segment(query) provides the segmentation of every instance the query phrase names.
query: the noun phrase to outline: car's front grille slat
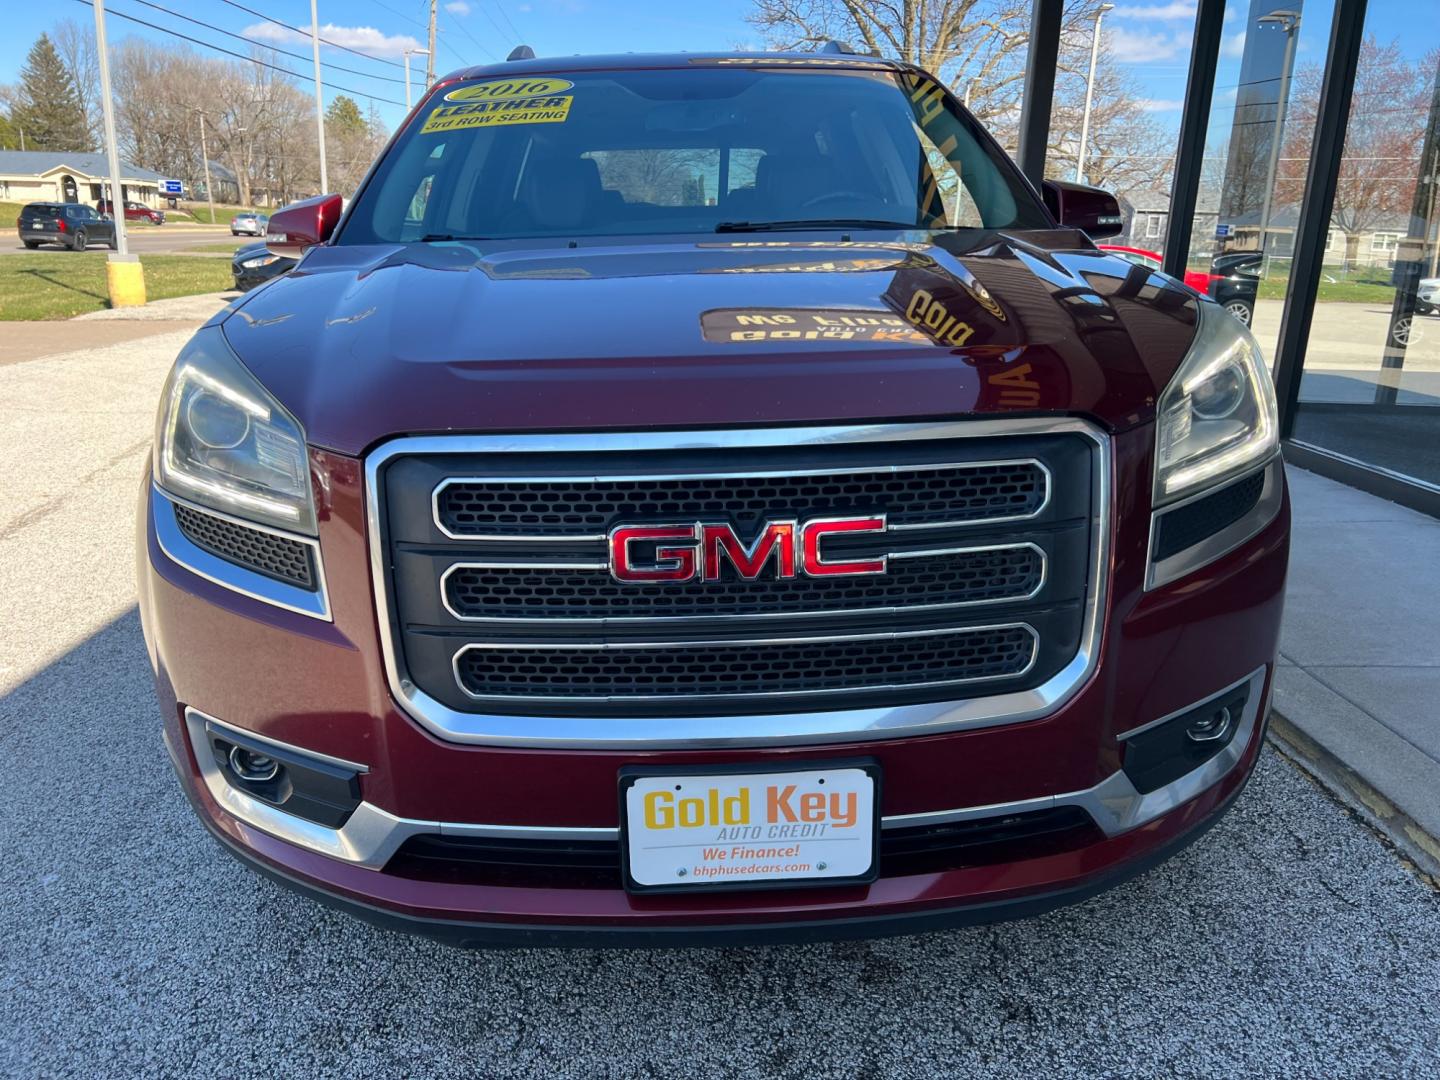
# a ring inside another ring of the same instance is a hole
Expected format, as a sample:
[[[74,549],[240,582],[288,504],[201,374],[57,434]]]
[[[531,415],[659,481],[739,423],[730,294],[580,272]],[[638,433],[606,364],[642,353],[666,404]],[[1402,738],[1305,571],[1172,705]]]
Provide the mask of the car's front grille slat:
[[[721,583],[693,581],[645,588],[617,581],[607,573],[553,566],[498,567],[466,562],[455,563],[444,575],[444,599],[449,610],[462,620],[592,620],[729,617],[820,614],[884,609],[974,605],[1032,598],[1044,580],[1045,552],[1031,544],[970,550],[923,558],[894,559],[881,579],[796,577],[746,580],[737,576]]]
[[[1019,624],[931,632],[766,640],[752,642],[710,641],[582,647],[493,644],[464,646],[456,656],[455,670],[462,689],[472,697],[534,697],[599,700],[624,699],[757,696],[905,688],[936,684],[949,685],[1024,675],[1035,659],[1036,635],[1029,625]]]
[[[885,509],[894,529],[1022,518],[1036,514],[1046,502],[1049,477],[1041,464],[1032,460],[947,465],[925,468],[813,473],[807,476],[771,475],[662,477],[625,479],[588,478],[579,482],[538,477],[519,482],[477,478],[449,479],[435,492],[435,519],[444,532],[455,537],[552,537],[603,536],[617,516],[639,521],[683,518],[703,506],[724,507],[727,514],[742,521],[787,516],[803,518]]]

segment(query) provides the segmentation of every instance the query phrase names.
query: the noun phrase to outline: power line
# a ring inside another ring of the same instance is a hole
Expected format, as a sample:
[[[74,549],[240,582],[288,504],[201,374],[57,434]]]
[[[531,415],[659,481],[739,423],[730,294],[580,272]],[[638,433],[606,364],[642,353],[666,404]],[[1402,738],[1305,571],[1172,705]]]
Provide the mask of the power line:
[[[473,45],[494,62],[498,62],[498,57],[474,37],[464,25],[457,20],[452,20],[455,26],[470,40]]]
[[[501,0],[494,0],[496,8],[514,35],[517,42],[521,39],[521,35],[509,17],[508,13],[501,2]],[[483,6],[484,0],[480,0],[483,11]]]
[[[294,72],[251,56],[242,54],[182,33],[112,9],[107,9],[107,14],[172,36],[213,51],[284,74],[289,77],[314,82],[313,77]],[[389,104],[403,106],[403,102],[387,99],[362,91],[332,83],[330,87],[358,97],[369,98]],[[93,7],[92,0],[74,0],[84,5]]]
[[[233,0],[221,0],[221,2],[250,14],[265,21],[289,30],[306,38],[310,38],[310,32],[266,15]],[[357,55],[377,63],[385,64],[403,70],[403,64],[381,58],[321,37],[319,41],[334,48]]]
[[[153,9],[235,39],[259,46],[273,52],[300,60],[305,63],[311,63],[311,58],[278,47],[268,42],[251,38],[213,26],[200,20],[185,15],[148,0],[131,0],[129,1]],[[403,79],[373,74],[322,60],[321,66],[371,79],[399,84],[403,84]]]

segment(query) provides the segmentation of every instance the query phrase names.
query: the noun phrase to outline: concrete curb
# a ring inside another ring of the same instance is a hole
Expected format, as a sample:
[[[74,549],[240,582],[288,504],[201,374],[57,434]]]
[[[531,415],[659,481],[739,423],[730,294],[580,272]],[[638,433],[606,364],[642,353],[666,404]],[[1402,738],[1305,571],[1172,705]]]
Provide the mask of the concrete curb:
[[[1416,873],[1433,888],[1440,890],[1440,839],[1425,829],[1336,755],[1305,733],[1272,706],[1268,738],[1277,749],[1392,844],[1400,856],[1411,864]]]

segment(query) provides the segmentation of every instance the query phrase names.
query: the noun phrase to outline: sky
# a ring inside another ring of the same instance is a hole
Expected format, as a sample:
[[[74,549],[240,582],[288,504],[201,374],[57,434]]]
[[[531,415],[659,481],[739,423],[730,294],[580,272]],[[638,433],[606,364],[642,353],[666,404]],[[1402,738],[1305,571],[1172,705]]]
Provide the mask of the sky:
[[[760,44],[757,33],[745,20],[751,0],[440,0],[437,71],[500,60],[518,43],[530,44],[540,56],[579,53],[724,50]],[[347,91],[366,109],[373,102],[382,120],[392,127],[403,117],[404,85],[400,59],[406,49],[425,47],[427,0],[318,0],[321,37],[366,55],[322,45],[322,61],[352,70],[325,69],[326,102]],[[276,24],[309,27],[309,0],[106,0],[111,40],[134,34],[178,45],[179,39],[120,17],[131,16],[245,55],[250,46],[230,34],[309,56],[309,39]],[[1194,22],[1195,0],[1116,0],[1116,8],[1105,17],[1102,34],[1106,49],[1134,76],[1143,106],[1167,127],[1178,127]],[[51,3],[15,3],[6,16],[7,33],[0,40],[0,83],[14,82],[33,39],[62,19],[93,22],[92,8],[79,0],[55,0]],[[1435,24],[1416,34],[1413,13],[1434,0],[1373,0],[1366,27],[1383,41],[1398,38],[1416,56],[1440,44]],[[1218,113],[1232,104],[1250,0],[1230,0],[1214,103]],[[1323,61],[1333,0],[1306,0],[1296,62],[1301,65]],[[411,57],[415,91],[420,92],[425,57]],[[309,73],[309,63],[283,56],[279,61],[299,74]]]

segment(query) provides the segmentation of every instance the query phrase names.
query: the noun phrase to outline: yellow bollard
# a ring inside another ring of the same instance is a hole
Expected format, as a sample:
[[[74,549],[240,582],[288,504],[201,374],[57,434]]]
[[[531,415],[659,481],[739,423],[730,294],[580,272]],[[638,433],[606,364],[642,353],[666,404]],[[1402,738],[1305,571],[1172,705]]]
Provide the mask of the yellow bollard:
[[[124,255],[110,254],[106,263],[108,292],[112,308],[144,305],[147,301],[142,268],[138,256],[131,254]]]

